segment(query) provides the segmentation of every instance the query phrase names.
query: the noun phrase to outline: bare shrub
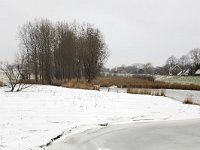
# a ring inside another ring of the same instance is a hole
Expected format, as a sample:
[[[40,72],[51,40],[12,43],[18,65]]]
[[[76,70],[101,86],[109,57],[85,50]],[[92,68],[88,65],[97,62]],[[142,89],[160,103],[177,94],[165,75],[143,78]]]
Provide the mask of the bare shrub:
[[[15,92],[14,91],[18,92],[24,89],[29,87],[30,86],[32,85],[27,85],[24,83],[23,82],[24,76],[23,72],[23,68],[21,64],[16,64],[2,63],[1,65],[0,63],[0,68],[8,79],[8,81],[7,85],[10,89],[11,92]]]

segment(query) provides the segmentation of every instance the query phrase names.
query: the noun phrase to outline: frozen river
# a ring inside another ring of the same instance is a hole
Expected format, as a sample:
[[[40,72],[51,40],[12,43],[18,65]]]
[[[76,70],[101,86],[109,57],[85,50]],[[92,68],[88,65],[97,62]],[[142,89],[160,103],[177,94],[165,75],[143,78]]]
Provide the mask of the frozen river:
[[[182,101],[183,101],[187,98],[192,98],[193,102],[200,104],[200,91],[188,90],[177,90],[167,89],[166,92],[166,96],[169,97],[170,97],[177,100]]]
[[[166,92],[166,96],[171,98],[174,99],[178,100],[183,102],[186,98],[192,98],[193,102],[200,104],[200,91],[190,90],[181,90],[167,89]],[[127,89],[125,88],[117,88],[117,91],[113,89],[111,92],[127,93]],[[108,91],[108,88],[101,88],[101,91]]]
[[[73,135],[66,138],[62,141],[56,144],[50,145],[46,150],[67,150],[65,149],[74,150],[133,150],[199,150],[200,144],[200,125],[199,127],[200,119],[195,120],[173,121],[155,122],[139,123],[118,125],[112,126],[113,125],[100,129],[93,129],[85,131],[85,132]]]

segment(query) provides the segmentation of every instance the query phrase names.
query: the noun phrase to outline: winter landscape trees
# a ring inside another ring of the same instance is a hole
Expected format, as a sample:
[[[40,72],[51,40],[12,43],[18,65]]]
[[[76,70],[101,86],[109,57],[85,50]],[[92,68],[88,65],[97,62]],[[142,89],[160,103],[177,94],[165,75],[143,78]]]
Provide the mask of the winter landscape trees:
[[[26,63],[23,69],[27,73],[25,78],[30,79],[30,74],[34,74],[34,78],[37,83],[39,79],[40,80],[49,84],[52,84],[52,79],[70,79],[75,78],[78,80],[83,78],[90,82],[92,80],[96,78],[104,64],[104,63],[108,56],[107,47],[102,34],[98,28],[94,28],[91,24],[83,24],[73,23],[59,22],[53,23],[49,20],[45,19],[37,20],[25,23],[24,25],[19,28],[18,34],[20,45],[21,51]]]
[[[163,74],[168,75],[170,68],[174,68],[178,67],[176,74],[180,72],[180,70],[190,70],[190,75],[194,75],[196,70],[200,69],[200,48],[193,49],[187,54],[177,58],[173,55],[166,59],[165,65],[155,68],[150,62],[146,63],[139,63],[128,66],[123,65],[112,69],[102,69],[108,56],[107,46],[104,40],[104,37],[99,29],[90,24],[80,24],[76,22],[71,23],[63,22],[53,22],[47,19],[34,19],[36,20],[27,22],[18,28],[18,37],[20,49],[18,61],[11,65],[9,64],[5,65],[3,69],[7,68],[7,75],[13,71],[8,68],[15,68],[15,72],[20,69],[19,80],[35,80],[35,83],[43,83],[52,84],[54,80],[69,80],[74,79],[78,80],[83,79],[89,82],[93,80],[99,75],[100,71],[108,71],[111,73],[128,74],[126,73],[135,74]],[[12,81],[16,80],[13,77]],[[21,68],[16,68],[17,66]]]

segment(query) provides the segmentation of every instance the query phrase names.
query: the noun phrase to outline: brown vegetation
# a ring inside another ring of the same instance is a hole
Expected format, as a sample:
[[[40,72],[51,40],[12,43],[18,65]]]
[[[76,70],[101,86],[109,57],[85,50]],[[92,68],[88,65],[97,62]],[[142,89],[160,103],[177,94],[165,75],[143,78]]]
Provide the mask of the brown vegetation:
[[[173,84],[169,83],[162,82],[158,81],[154,81],[153,78],[154,77],[145,76],[141,76],[137,75],[139,76],[127,77],[101,77],[96,79],[93,83],[101,85],[101,87],[109,87],[113,85],[116,85],[117,87],[128,88],[139,88],[156,89],[175,89],[192,90],[200,90],[200,86],[191,84],[192,85],[186,85],[174,83]]]
[[[200,90],[200,86],[191,84],[192,85],[186,85],[174,83],[167,83],[159,81],[155,81],[154,82],[153,77],[146,76],[148,77],[136,75],[138,76],[128,77],[100,77],[90,83],[83,79],[77,81],[76,79],[68,80],[53,80],[52,84],[56,86],[61,86],[69,88],[73,88],[90,89],[94,90],[94,85],[98,85],[101,87],[110,87],[114,85],[118,87],[119,88],[133,88],[152,89],[174,89],[193,90]],[[45,81],[41,81],[35,82],[35,80],[31,80],[24,82],[27,84],[47,84],[49,83]]]
[[[4,86],[3,85],[3,82],[1,80],[0,82],[0,87]]]
[[[75,88],[84,89],[93,90],[94,88],[94,86],[90,83],[89,83],[86,81],[82,80],[77,82],[77,80],[72,80],[68,81],[62,84],[61,86],[69,88]]]
[[[163,89],[151,89],[137,88],[128,88],[127,93],[134,94],[142,94],[146,95],[159,96],[165,96],[165,90]]]
[[[96,78],[99,74],[102,67],[104,63],[108,56],[107,47],[103,35],[97,27],[96,29],[93,25],[87,24],[79,24],[74,22],[73,24],[61,22],[52,23],[49,19],[37,19],[33,21],[25,23],[24,25],[19,28],[18,35],[20,47],[21,48],[20,55],[24,61],[23,69],[23,73],[26,79],[31,79],[31,75],[34,75],[35,82],[40,82],[39,80],[44,81],[41,83],[48,82],[48,84],[53,84],[53,79],[61,80],[82,79],[83,77],[89,82]]]

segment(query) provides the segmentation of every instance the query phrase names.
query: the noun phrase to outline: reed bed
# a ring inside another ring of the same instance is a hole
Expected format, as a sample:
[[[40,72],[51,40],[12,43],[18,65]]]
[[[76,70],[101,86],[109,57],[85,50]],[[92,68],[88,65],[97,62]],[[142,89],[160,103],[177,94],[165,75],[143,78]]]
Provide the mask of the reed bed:
[[[100,77],[90,83],[89,84],[86,80],[82,79],[78,81],[76,79],[68,80],[53,80],[52,85],[59,86],[61,86],[71,88],[75,88],[90,89],[95,85],[99,85],[102,87],[109,87],[114,85],[118,87],[119,88],[131,88],[158,89],[173,89],[192,90],[200,90],[200,85],[196,85],[192,84],[188,85],[184,84],[172,83],[163,82],[159,81],[155,81],[153,77],[152,76],[148,76],[142,75],[143,76],[137,75],[136,75],[132,77],[119,77],[115,76],[109,77]],[[41,81],[35,82],[34,80],[30,80],[28,81],[24,81],[24,83],[31,84],[49,84],[45,81]]]
[[[145,95],[160,96],[165,96],[165,90],[163,89],[151,89],[137,88],[128,88],[127,93],[134,94],[141,94]]]

